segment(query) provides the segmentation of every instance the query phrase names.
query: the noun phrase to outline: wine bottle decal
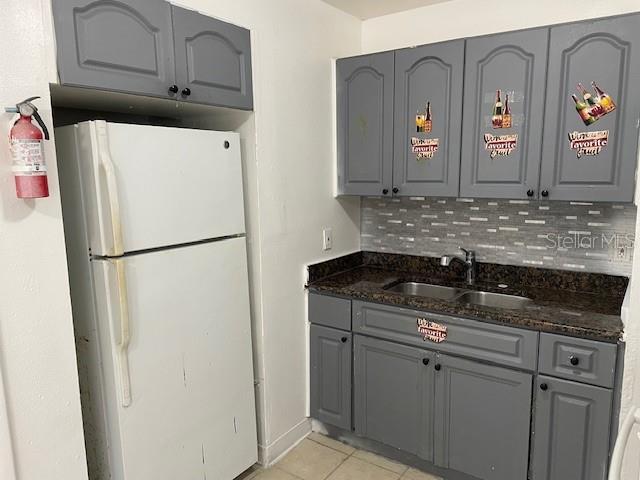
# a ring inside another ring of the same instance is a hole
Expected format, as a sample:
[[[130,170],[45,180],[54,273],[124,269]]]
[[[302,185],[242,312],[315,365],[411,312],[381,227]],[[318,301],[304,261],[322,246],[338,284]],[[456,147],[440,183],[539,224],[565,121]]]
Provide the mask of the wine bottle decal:
[[[494,129],[503,128],[503,105],[501,99],[501,91],[497,89],[496,94],[496,98],[493,110],[492,119],[492,125]]]
[[[575,103],[575,107],[580,117],[587,126],[595,122],[597,120],[591,116],[589,106],[584,101],[579,99],[574,93],[572,97]]]
[[[592,81],[592,86],[597,94],[597,98],[598,102],[603,109],[605,114],[609,113],[616,109],[616,105],[612,98],[597,85],[595,81]]]
[[[424,127],[424,133],[428,133],[432,131],[432,119],[431,106],[430,102],[427,102],[425,118]]]
[[[582,83],[577,83],[577,89],[581,96],[573,94],[571,96],[575,103],[575,107],[577,112],[584,124],[588,126],[594,123],[604,116],[616,109],[616,105],[612,98],[593,81],[591,83],[595,93],[595,96],[584,87]]]
[[[415,154],[417,161],[433,159],[439,148],[439,138],[427,138],[424,136],[415,136],[410,138],[410,148],[412,153]],[[432,110],[430,101],[426,102],[424,112],[418,111],[415,118],[416,129],[416,133],[429,133],[432,131],[433,123]]]
[[[416,133],[430,133],[432,130],[432,119],[431,106],[430,102],[426,102],[426,107],[424,113],[418,111],[416,114]]]
[[[505,96],[504,108],[504,112],[502,118],[502,128],[511,128],[512,124],[512,119],[511,112],[509,104],[509,96],[507,93]]]

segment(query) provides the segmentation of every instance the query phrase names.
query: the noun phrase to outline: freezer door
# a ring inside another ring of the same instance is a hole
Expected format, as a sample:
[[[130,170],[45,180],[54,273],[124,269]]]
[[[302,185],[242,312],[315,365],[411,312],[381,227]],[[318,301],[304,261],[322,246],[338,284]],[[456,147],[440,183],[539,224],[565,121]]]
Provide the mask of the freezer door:
[[[195,478],[231,480],[257,460],[257,448],[248,287],[245,242],[241,237],[191,246],[130,256],[118,259],[93,261],[95,278],[100,342],[104,373],[110,449],[111,477],[117,480],[169,480]]]
[[[130,252],[245,233],[241,160],[238,134],[231,132],[219,132],[152,126],[109,123],[102,121],[83,122],[76,126],[76,155],[82,175],[89,240],[93,254],[115,256]]]

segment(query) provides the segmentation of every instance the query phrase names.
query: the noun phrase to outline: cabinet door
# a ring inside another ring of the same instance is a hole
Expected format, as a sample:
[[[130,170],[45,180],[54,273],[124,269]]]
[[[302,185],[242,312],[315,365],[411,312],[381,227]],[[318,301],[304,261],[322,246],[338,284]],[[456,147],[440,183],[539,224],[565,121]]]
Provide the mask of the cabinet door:
[[[175,95],[168,90],[175,82],[175,74],[170,5],[162,1],[129,0],[125,3],[103,0],[53,0],[53,9],[57,46],[58,72],[62,84],[134,93],[153,96],[171,97]]]
[[[637,92],[637,80],[640,76],[640,15],[629,16],[559,26],[551,29],[543,151],[540,188],[543,195],[548,192],[548,199],[596,201],[633,201],[638,136],[637,125],[640,112],[640,96]],[[591,107],[577,88],[578,83],[582,84],[590,96]],[[607,95],[598,97],[592,81]],[[578,105],[571,97],[576,94]]]
[[[351,333],[311,324],[310,331],[311,382],[310,391],[311,416],[321,421],[347,430],[351,430],[351,389],[352,351]]]
[[[537,196],[541,153],[548,38],[548,28],[469,39],[466,45],[462,156],[460,196],[496,198],[525,198]]]
[[[393,176],[394,193],[401,195],[457,196],[459,191],[460,146],[462,122],[462,105],[464,58],[464,39],[396,51],[395,108]]]
[[[176,64],[176,79],[180,90],[178,95],[183,99],[198,103],[202,103],[251,110],[253,106],[250,34],[249,30],[179,7],[172,6]]]
[[[511,480],[527,478],[530,429],[532,378],[530,374],[482,364],[454,357],[439,355],[436,360],[435,461],[437,465],[459,471],[486,480]]]
[[[339,193],[355,195],[386,195],[391,194],[393,138],[394,59],[393,51],[377,54],[338,60],[336,65],[337,77],[336,81],[337,101],[337,148]]]
[[[358,434],[413,454],[429,461],[433,461],[433,397],[434,393],[433,374],[434,353],[428,351],[362,336],[355,335],[354,356],[354,395],[355,429]]]
[[[538,480],[605,480],[608,460],[612,396],[612,390],[549,377],[541,376],[538,379],[534,429],[534,439],[532,459],[533,479]]]

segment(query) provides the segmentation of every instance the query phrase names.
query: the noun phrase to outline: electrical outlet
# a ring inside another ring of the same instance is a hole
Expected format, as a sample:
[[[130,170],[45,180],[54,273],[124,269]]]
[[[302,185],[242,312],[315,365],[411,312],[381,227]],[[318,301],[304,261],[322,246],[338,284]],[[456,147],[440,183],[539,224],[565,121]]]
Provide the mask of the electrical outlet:
[[[617,245],[614,250],[613,255],[613,262],[627,262],[631,260],[631,247],[628,245]]]
[[[326,250],[331,250],[332,248],[333,241],[332,228],[326,228],[324,229],[323,230],[323,250],[328,251]]]

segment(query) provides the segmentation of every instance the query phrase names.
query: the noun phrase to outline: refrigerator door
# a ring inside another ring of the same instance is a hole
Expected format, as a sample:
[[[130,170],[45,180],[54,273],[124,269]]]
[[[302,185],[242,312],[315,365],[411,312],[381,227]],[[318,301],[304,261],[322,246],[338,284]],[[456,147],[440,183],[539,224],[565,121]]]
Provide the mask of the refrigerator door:
[[[93,264],[103,375],[105,379],[105,401],[109,434],[111,478],[115,480],[168,480],[196,478],[230,480],[257,461],[257,449],[249,303],[245,238],[234,238],[114,259],[94,260]]]
[[[76,125],[75,152],[64,152],[64,162],[75,156],[81,176],[90,245],[93,255],[116,256],[125,253],[245,233],[241,159],[238,133],[221,132],[91,121]]]

